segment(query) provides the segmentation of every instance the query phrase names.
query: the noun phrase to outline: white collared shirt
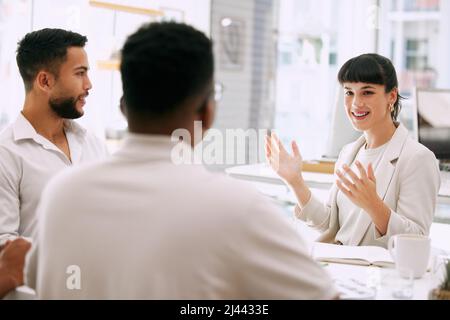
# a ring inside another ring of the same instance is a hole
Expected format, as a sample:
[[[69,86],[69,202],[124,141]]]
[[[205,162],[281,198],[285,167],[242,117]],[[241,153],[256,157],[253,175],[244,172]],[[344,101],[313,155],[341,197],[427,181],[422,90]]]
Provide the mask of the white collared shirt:
[[[323,299],[335,297],[336,293],[331,280],[324,270],[310,258],[302,239],[283,213],[249,186],[221,175],[209,172],[200,165],[174,164],[170,157],[174,145],[167,136],[132,135],[126,139],[122,148],[108,160],[68,170],[51,181],[44,192],[39,210],[42,214],[39,224],[37,245],[33,249],[27,274],[28,285],[36,288],[38,297],[44,299],[264,299],[276,298],[297,299]],[[80,287],[77,291],[67,287],[68,266],[81,272]],[[36,266],[37,257],[37,280],[32,266]]]
[[[28,120],[20,113],[15,122],[5,129],[0,135],[0,244],[9,238],[20,236],[30,237],[36,209],[38,205],[41,193],[49,179],[63,169],[73,165],[103,158],[108,153],[104,144],[97,138],[89,133],[74,121],[65,121],[65,131],[71,155],[71,162],[64,153],[48,140],[37,133]]]

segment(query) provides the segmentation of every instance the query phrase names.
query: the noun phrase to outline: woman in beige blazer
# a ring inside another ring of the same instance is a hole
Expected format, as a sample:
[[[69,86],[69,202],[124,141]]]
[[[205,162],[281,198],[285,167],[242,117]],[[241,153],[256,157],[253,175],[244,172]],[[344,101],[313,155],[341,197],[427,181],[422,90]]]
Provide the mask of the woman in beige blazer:
[[[266,138],[266,155],[271,166],[290,187],[296,195],[298,202],[295,209],[295,215],[323,232],[319,241],[351,245],[375,245],[386,247],[390,236],[401,233],[428,234],[434,214],[440,182],[438,163],[433,153],[424,146],[409,137],[407,129],[396,120],[401,107],[396,72],[390,60],[377,54],[365,54],[348,60],[339,71],[338,79],[345,92],[345,107],[347,116],[355,129],[363,133],[359,139],[343,148],[335,167],[336,182],[331,189],[327,203],[322,203],[312,194],[302,177],[302,157],[294,140],[292,144],[292,154],[288,153],[275,134]]]

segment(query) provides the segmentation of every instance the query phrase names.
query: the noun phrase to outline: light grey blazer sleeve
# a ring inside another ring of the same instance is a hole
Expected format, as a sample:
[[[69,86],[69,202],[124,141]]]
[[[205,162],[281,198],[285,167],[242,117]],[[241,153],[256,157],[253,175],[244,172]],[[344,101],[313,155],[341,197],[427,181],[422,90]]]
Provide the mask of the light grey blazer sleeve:
[[[428,235],[433,219],[436,207],[438,192],[440,185],[440,177],[438,165],[435,157],[433,153],[427,149],[423,148],[399,160],[398,167],[399,166],[398,182],[396,186],[396,199],[387,194],[385,201],[391,209],[391,214],[386,235],[381,236],[377,230],[373,227],[374,238],[386,245],[389,238],[396,234],[407,233],[424,235]],[[409,161],[402,161],[403,159]]]

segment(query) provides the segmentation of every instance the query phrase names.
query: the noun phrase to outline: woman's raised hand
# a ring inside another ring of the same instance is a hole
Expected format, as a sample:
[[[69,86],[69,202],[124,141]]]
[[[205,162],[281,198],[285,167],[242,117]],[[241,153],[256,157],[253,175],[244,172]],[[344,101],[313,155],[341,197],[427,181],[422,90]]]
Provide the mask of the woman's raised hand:
[[[270,165],[277,174],[284,180],[289,184],[294,183],[296,179],[302,178],[301,174],[303,163],[302,158],[297,145],[295,141],[291,141],[292,155],[287,151],[275,133],[270,133],[272,134],[266,136],[265,144],[266,158]]]

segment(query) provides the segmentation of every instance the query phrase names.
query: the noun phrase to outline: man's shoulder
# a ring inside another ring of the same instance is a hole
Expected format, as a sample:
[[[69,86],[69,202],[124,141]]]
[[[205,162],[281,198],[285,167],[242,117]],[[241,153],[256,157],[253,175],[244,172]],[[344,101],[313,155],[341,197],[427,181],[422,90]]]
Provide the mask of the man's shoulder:
[[[0,132],[0,156],[3,160],[6,155],[11,156],[17,153],[18,144],[14,138],[14,134],[12,124],[4,129]]]
[[[205,206],[210,205],[216,208],[221,208],[221,211],[227,212],[232,221],[236,219],[241,220],[254,215],[254,213],[265,211],[276,211],[275,206],[265,197],[249,182],[235,179],[228,176],[224,173],[210,172],[199,173],[194,175],[199,178],[195,180],[195,184],[192,184],[192,192],[195,197],[194,192],[200,195]]]
[[[0,132],[0,146],[7,146],[13,144],[15,140],[14,141],[13,126],[14,125],[10,124],[2,130]]]
[[[210,171],[201,166],[197,167],[193,166],[191,173],[192,177],[198,177],[203,183],[198,185],[199,188],[203,188],[207,190],[214,190],[221,193],[218,196],[227,194],[234,195],[236,199],[254,197],[259,195],[255,188],[250,185],[250,183],[232,178],[227,175],[223,172],[216,172]]]

